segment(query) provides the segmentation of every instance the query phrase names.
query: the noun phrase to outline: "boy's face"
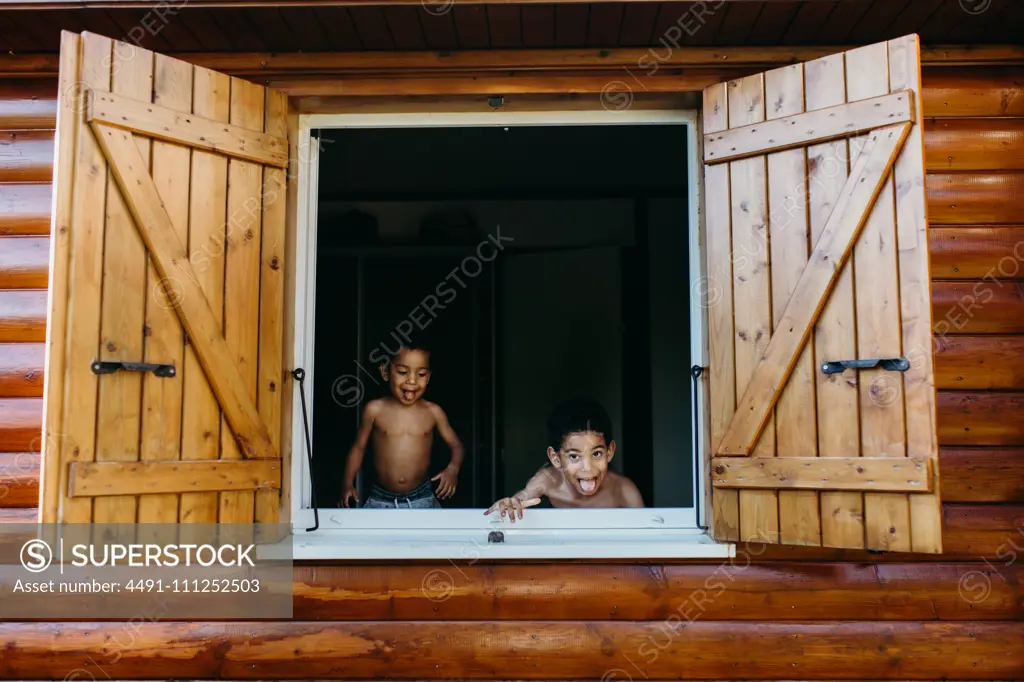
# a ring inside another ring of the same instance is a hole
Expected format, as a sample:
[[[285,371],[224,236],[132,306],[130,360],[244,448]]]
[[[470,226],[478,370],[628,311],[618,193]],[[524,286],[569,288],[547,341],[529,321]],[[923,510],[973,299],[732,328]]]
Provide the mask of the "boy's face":
[[[402,348],[389,365],[382,365],[381,370],[382,376],[388,383],[391,394],[404,405],[411,405],[421,397],[426,388],[430,378],[429,353],[421,350],[413,350]]]
[[[599,490],[608,470],[608,466],[615,454],[615,441],[607,444],[603,435],[595,432],[572,433],[563,439],[562,446],[558,451],[548,447],[548,456],[553,466],[562,471],[568,481],[580,495],[592,496]]]

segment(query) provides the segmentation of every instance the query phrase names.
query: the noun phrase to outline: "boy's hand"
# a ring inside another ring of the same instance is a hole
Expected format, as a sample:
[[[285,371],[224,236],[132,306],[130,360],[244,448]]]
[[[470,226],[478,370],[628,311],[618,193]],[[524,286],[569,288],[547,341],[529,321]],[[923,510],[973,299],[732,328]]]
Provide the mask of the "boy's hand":
[[[534,506],[540,503],[541,499],[537,497],[521,500],[517,497],[513,496],[500,499],[483,514],[488,515],[496,510],[500,510],[501,518],[505,518],[507,512],[512,523],[515,523],[516,513],[518,512],[519,519],[523,519],[523,510],[528,507]]]
[[[438,499],[445,499],[452,496],[456,489],[456,485],[458,470],[450,465],[430,480],[435,481],[440,480],[436,493]]]
[[[354,498],[357,507],[359,502],[358,494],[353,485],[347,485],[343,491],[339,502],[339,506],[347,508],[349,507],[349,497]]]

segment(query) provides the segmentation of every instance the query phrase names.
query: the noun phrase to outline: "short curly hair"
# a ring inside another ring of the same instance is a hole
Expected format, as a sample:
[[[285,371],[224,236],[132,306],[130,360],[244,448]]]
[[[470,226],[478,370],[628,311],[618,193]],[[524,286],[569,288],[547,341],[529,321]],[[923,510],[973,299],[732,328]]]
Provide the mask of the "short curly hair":
[[[578,397],[566,401],[558,405],[550,414],[547,421],[548,443],[550,447],[557,451],[561,448],[566,437],[575,433],[593,432],[602,434],[606,442],[610,444],[613,439],[613,430],[610,417],[602,405],[595,400],[583,397]]]

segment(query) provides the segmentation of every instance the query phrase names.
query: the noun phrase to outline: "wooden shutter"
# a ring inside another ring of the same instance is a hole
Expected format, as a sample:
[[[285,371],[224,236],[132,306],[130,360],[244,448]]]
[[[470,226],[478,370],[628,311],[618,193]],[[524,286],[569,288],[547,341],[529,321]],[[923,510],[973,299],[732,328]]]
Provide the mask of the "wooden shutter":
[[[703,95],[706,207],[713,534],[721,540],[933,553],[942,551],[921,99],[919,41],[912,35],[712,86]],[[832,370],[831,362],[886,360],[875,367]]]
[[[46,371],[41,518],[44,522],[277,522],[281,480],[282,313],[284,284],[285,182],[288,157],[286,96],[278,92],[98,35],[62,33]],[[163,369],[143,371],[121,363],[155,364]]]

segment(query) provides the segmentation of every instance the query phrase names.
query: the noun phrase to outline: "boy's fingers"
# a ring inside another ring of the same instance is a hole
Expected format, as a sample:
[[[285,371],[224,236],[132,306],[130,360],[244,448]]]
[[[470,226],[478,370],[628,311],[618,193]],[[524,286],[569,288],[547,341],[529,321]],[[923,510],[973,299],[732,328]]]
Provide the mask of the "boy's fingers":
[[[535,506],[541,502],[541,498],[532,498],[522,502],[522,506],[525,507]]]
[[[430,479],[431,481],[435,481],[439,479],[442,476],[443,472],[443,471],[441,472]]]

